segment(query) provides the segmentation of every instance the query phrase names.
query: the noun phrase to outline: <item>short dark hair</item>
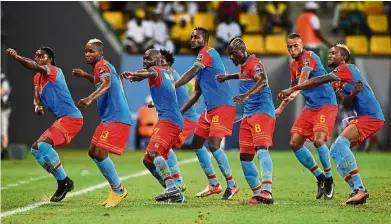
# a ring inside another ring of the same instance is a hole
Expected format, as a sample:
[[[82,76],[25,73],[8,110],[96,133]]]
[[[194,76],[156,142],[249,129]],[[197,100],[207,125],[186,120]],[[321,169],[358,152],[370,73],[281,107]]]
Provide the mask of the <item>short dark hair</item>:
[[[41,50],[45,52],[52,60],[51,64],[54,66],[56,65],[55,58],[55,53],[53,49],[47,46],[41,46],[40,49]]]
[[[174,64],[175,59],[173,54],[171,52],[164,49],[160,49],[160,52],[162,56],[163,56],[166,61],[170,66]]]
[[[209,31],[204,28],[200,27],[197,27],[193,29],[196,30],[202,31],[203,35],[203,38],[208,41],[209,39]]]
[[[291,39],[300,38],[301,40],[301,36],[297,33],[292,33],[288,35],[287,38],[287,39]]]

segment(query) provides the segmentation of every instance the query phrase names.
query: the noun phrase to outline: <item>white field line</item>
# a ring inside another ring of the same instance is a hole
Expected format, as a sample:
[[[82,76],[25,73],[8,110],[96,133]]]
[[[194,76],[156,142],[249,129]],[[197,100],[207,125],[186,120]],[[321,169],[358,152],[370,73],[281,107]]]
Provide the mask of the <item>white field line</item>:
[[[20,186],[25,184],[29,184],[29,183],[41,180],[46,179],[51,177],[51,175],[46,175],[44,176],[32,177],[26,180],[22,180],[15,183],[11,183],[6,185],[3,187],[1,187],[1,190],[5,190],[11,188]]]
[[[52,203],[49,201],[42,201],[44,202],[40,202],[28,205],[24,207],[17,208],[9,211],[3,212],[1,212],[1,218],[14,215],[23,212],[29,211],[33,209],[38,208],[44,205]],[[109,185],[110,184],[106,181],[99,184],[73,192],[67,194],[66,199],[69,198],[80,195],[97,190],[98,189],[103,188]],[[147,170],[146,170],[130,175],[120,177],[120,181],[124,181],[128,179],[135,178],[147,175],[151,173]],[[186,159],[184,160],[179,162],[179,165],[183,165],[191,163],[198,161],[199,160],[195,157],[196,158]]]

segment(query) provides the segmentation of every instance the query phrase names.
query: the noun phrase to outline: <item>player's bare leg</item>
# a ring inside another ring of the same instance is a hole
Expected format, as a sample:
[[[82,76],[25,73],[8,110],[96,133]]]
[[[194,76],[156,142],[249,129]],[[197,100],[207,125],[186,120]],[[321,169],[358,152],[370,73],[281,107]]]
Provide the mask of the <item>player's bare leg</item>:
[[[334,195],[334,184],[332,176],[331,169],[330,154],[329,149],[325,143],[326,137],[326,133],[322,132],[315,132],[314,135],[313,145],[317,148],[318,155],[324,170],[325,177],[324,190],[324,198],[327,199],[332,199]]]
[[[222,197],[223,200],[228,200],[232,198],[239,190],[239,188],[235,181],[234,181],[230,165],[227,157],[224,151],[220,148],[222,139],[218,137],[211,137],[208,139],[208,143],[209,149],[212,153],[217,162],[219,167],[225,178],[227,182],[227,187],[223,196]]]
[[[208,179],[208,186],[202,191],[196,194],[196,197],[205,197],[209,196],[213,194],[217,194],[221,193],[222,189],[222,188],[216,177],[216,176],[211,160],[210,156],[207,149],[204,145],[206,139],[203,138],[196,134],[195,133],[192,142],[192,148],[194,148],[200,164],[204,172]]]
[[[307,137],[304,136],[296,133],[293,133],[290,142],[290,146],[293,151],[294,151],[295,155],[302,165],[311,171],[316,178],[317,180],[317,188],[318,188],[317,192],[316,199],[320,199],[324,194],[324,188],[325,176],[321,170],[319,168],[312,154],[311,153],[304,145],[305,142]]]
[[[48,137],[45,137],[38,142],[35,142],[32,147],[31,151],[34,156],[39,164],[56,178],[58,187],[56,191],[53,195],[50,200],[52,202],[59,202],[65,198],[66,194],[74,189],[74,182],[67,176],[65,172],[62,164],[57,153],[53,148],[53,140]]]
[[[113,207],[117,206],[122,200],[122,199],[126,197],[128,193],[127,189],[123,187],[120,181],[114,165],[111,159],[108,154],[108,151],[93,144],[90,145],[89,155],[97,165],[99,169],[102,174],[107,180],[111,186],[111,190],[108,197],[105,201],[100,204],[106,208]]]
[[[356,160],[353,153],[351,152],[350,147],[351,142],[359,141],[359,132],[357,127],[355,124],[351,124],[347,127],[346,127],[337,139],[333,144],[331,148],[331,156],[335,161],[338,167],[338,171],[339,171],[342,177],[350,175],[352,179],[354,186],[354,192],[344,204],[345,205],[351,204],[353,205],[362,204],[366,203],[366,199],[370,196],[369,195],[363,184],[358,168]]]

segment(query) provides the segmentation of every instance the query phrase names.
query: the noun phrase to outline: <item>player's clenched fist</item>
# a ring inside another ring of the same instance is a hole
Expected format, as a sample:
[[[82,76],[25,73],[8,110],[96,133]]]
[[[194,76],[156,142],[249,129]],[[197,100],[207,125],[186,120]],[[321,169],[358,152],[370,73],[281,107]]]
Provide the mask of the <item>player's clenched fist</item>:
[[[14,58],[16,58],[17,54],[17,53],[14,49],[10,48],[9,47],[6,51],[7,54]]]
[[[89,98],[86,98],[79,100],[77,104],[77,107],[80,108],[84,108],[88,107],[91,103],[92,102]]]
[[[286,90],[282,90],[278,95],[278,99],[282,101],[283,100],[290,96],[294,91],[295,90],[289,89],[284,89]]]
[[[83,77],[85,73],[82,69],[76,68],[77,69],[73,69],[72,72],[73,76],[78,77]]]
[[[222,83],[222,82],[226,81],[226,77],[228,76],[225,75],[217,75],[216,78],[216,80]]]
[[[35,108],[35,113],[36,113],[41,116],[42,115],[44,114],[44,110],[43,106],[39,105],[36,105]]]
[[[248,94],[240,94],[238,95],[233,98],[233,101],[238,104],[241,104],[250,97],[249,96]]]

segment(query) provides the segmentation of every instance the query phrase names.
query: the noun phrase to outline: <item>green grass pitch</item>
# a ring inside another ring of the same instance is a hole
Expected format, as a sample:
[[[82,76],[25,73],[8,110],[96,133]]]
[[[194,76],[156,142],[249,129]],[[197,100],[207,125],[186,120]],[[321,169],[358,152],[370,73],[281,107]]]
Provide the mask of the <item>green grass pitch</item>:
[[[56,182],[35,161],[30,154],[27,160],[19,161],[4,161],[1,165],[2,172],[1,179],[1,201],[2,223],[95,223],[151,223],[169,224],[174,223],[391,223],[391,153],[355,153],[364,182],[370,193],[370,197],[365,205],[353,207],[341,206],[341,202],[347,199],[349,189],[337,172],[333,163],[333,173],[336,184],[335,188],[336,192],[334,200],[315,200],[316,186],[316,181],[310,172],[301,166],[291,151],[272,151],[272,157],[274,166],[273,177],[273,195],[275,199],[275,205],[261,205],[255,206],[243,205],[242,202],[250,198],[252,193],[245,180],[240,165],[238,151],[227,151],[233,174],[240,187],[240,192],[230,201],[221,201],[221,194],[199,199],[194,195],[206,186],[207,181],[196,159],[180,166],[181,171],[188,188],[185,194],[188,200],[187,204],[178,204],[166,205],[155,203],[154,197],[163,190],[156,180],[150,175],[146,173],[142,163],[143,152],[126,152],[122,157],[112,156],[120,177],[136,174],[123,181],[123,185],[128,189],[129,195],[115,208],[107,209],[98,205],[108,197],[109,187],[91,188],[89,192],[81,190],[106,182],[93,161],[88,156],[86,150],[59,150],[60,157],[65,167],[67,173],[75,182],[75,190],[71,193],[79,193],[56,204],[45,204],[27,211],[3,217],[8,212],[34,204],[49,200],[56,188]],[[178,151],[177,155],[179,161],[196,158],[192,151]],[[214,163],[216,172],[221,183],[225,186],[225,182],[215,162]],[[259,168],[257,159],[256,163]]]

